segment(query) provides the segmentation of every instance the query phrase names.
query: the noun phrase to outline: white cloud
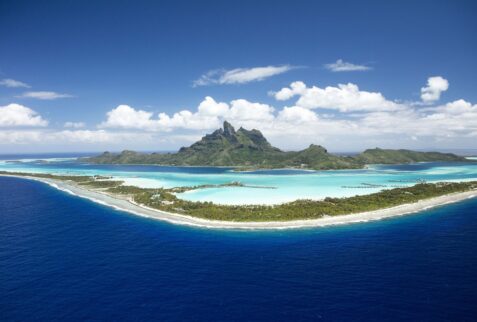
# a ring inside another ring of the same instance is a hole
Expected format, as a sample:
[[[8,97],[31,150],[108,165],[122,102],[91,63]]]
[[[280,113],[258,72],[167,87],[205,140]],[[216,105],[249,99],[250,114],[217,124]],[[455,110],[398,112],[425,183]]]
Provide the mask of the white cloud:
[[[208,96],[194,108],[168,114],[136,109],[127,105],[120,105],[107,113],[105,121],[98,126],[103,129],[93,130],[77,130],[71,121],[71,130],[0,130],[0,144],[39,143],[28,146],[41,146],[62,144],[67,147],[73,145],[88,150],[94,147],[141,149],[156,149],[161,150],[178,148],[177,144],[186,145],[221,125],[225,119],[237,127],[242,126],[247,129],[255,128],[261,130],[274,145],[287,149],[303,148],[311,143],[321,144],[333,150],[342,150],[354,151],[376,146],[385,147],[420,148],[427,149],[433,145],[450,148],[474,146],[477,138],[477,105],[462,99],[436,106],[418,107],[412,103],[398,103],[386,100],[381,93],[361,91],[357,85],[351,84],[321,88],[314,86],[308,87],[302,82],[296,82],[274,94],[277,99],[282,101],[297,96],[297,104],[276,108],[267,104],[240,99],[224,102],[217,101]],[[45,121],[30,109],[24,110],[15,106],[15,113],[21,110],[32,118],[36,118],[36,123],[46,125]],[[26,124],[19,121],[12,122],[9,116],[8,124]],[[3,124],[6,113],[2,110],[0,119]],[[319,110],[318,107],[334,110],[332,112]]]
[[[475,136],[475,131],[477,131],[477,105],[473,105],[463,100],[459,100],[424,111],[410,108],[394,112],[374,112],[364,115],[356,121],[359,131],[365,130],[366,135],[393,134],[397,136],[407,135],[411,134],[415,136],[426,137],[434,139],[443,138],[461,138]]]
[[[228,103],[215,101],[212,97],[207,97],[194,109],[181,111],[173,114],[159,113],[156,118],[151,112],[139,111],[128,106],[129,114],[143,116],[128,118],[128,122],[113,121],[112,116],[116,113],[108,112],[108,119],[102,124],[110,124],[111,127],[140,129],[146,131],[166,131],[171,132],[167,137],[177,136],[185,130],[194,137],[202,135],[207,131],[219,128],[224,120],[231,122],[235,127],[254,128],[259,129],[276,144],[281,147],[302,147],[311,143],[317,143],[337,148],[354,150],[371,146],[383,146],[397,144],[425,144],[437,140],[469,140],[477,135],[477,106],[463,100],[458,100],[444,105],[422,109],[410,104],[399,104],[386,100],[382,94],[362,91],[355,84],[350,84],[324,88],[308,87],[302,82],[296,82],[274,94],[277,99],[284,100],[295,96],[299,97],[295,105],[277,109],[267,104],[239,99],[233,100]],[[341,113],[319,114],[317,107],[339,110]]]
[[[252,122],[257,120],[262,121],[273,120],[273,107],[265,104],[255,103],[243,99],[233,100],[229,104],[222,102],[216,102],[211,97],[207,97],[199,105],[197,112],[185,110],[175,113],[171,117],[164,113],[160,113],[158,122],[163,130],[171,130],[179,128],[191,130],[210,129],[214,129],[220,126],[223,121],[227,120],[238,123],[251,121]]]
[[[10,131],[0,130],[0,145],[15,145],[15,146],[41,142],[42,141],[43,133],[42,131],[20,131],[16,130]]]
[[[431,109],[431,112],[426,114],[420,121],[428,127],[432,131],[433,135],[450,137],[467,136],[475,136],[477,133],[477,104],[473,105],[465,100],[461,99]]]
[[[445,113],[452,114],[461,114],[459,115],[465,114],[470,112],[477,113],[477,105],[473,105],[470,103],[462,99],[460,99],[455,101],[448,103],[443,106],[437,108],[438,111],[441,111]]]
[[[64,125],[64,127],[69,128],[76,128],[76,129],[85,127],[85,123],[83,122],[65,122]]]
[[[45,120],[33,110],[25,106],[18,104],[13,103],[5,106],[0,106],[0,127],[21,127],[25,126],[32,127],[47,126],[48,122]]]
[[[53,92],[51,91],[29,91],[31,92],[26,92],[21,95],[16,97],[23,98],[31,98],[43,100],[53,100],[61,98],[69,98],[73,97],[72,95]]]
[[[325,68],[334,72],[358,71],[364,71],[371,70],[372,68],[368,66],[364,65],[359,65],[343,61],[342,59],[338,59],[335,63],[325,64]]]
[[[336,87],[330,86],[322,88],[316,86],[308,87],[302,82],[293,82],[289,87],[283,88],[279,91],[273,94],[276,99],[281,101],[290,99],[294,96],[300,96],[295,105],[311,109],[317,108],[334,109],[343,112],[356,111],[396,110],[403,107],[398,104],[388,100],[379,92],[373,92],[361,91],[357,85],[351,83],[345,84],[340,84]]]
[[[198,109],[199,114],[206,116],[221,116],[225,115],[228,111],[229,108],[227,103],[217,103],[212,97],[208,96],[199,104]]]
[[[216,103],[212,98],[208,97],[200,104],[201,109],[204,114],[198,113],[193,113],[187,110],[180,111],[170,116],[165,113],[159,113],[157,118],[153,117],[154,113],[141,110],[137,110],[127,105],[120,105],[107,113],[107,120],[98,125],[99,128],[135,129],[147,131],[169,131],[173,128],[202,129],[207,129],[213,126],[218,126],[218,119],[216,115],[207,115],[210,113],[219,113],[224,106],[228,109],[228,105],[224,103]]]
[[[193,86],[204,86],[214,84],[242,84],[256,81],[260,81],[273,76],[287,72],[295,67],[288,65],[284,65],[280,66],[271,66],[247,68],[238,68],[230,70],[213,70],[208,72],[193,82]]]
[[[273,120],[274,116],[273,115],[274,108],[266,104],[256,103],[250,102],[244,99],[239,99],[231,101],[231,107],[228,113],[223,117],[232,121],[245,121],[252,120],[257,121],[257,120],[265,122]]]
[[[299,123],[308,123],[317,121],[318,117],[315,112],[305,108],[297,106],[290,107],[284,107],[279,113],[277,119],[284,122]]]
[[[264,121],[273,119],[273,107],[266,104],[256,103],[250,102],[244,99],[233,100],[229,104],[222,102],[216,102],[213,98],[208,96],[198,105],[197,111],[182,110],[171,115],[164,113],[159,113],[156,119],[152,112],[148,112],[141,110],[137,110],[127,105],[121,105],[112,110],[107,113],[107,119],[99,125],[100,128],[133,129],[139,129],[147,131],[170,131],[174,129],[183,129],[194,130],[211,129],[219,127],[224,120],[247,121],[259,120]]]
[[[426,103],[431,103],[436,101],[440,99],[441,93],[445,91],[449,88],[449,81],[440,76],[436,76],[434,77],[429,77],[427,83],[426,87],[421,88],[421,99]]]
[[[3,86],[11,88],[29,88],[31,87],[27,84],[23,82],[12,79],[4,79],[0,80],[0,85]]]
[[[274,95],[275,99],[282,101],[287,100],[291,98],[296,95],[300,95],[305,93],[307,90],[305,83],[300,81],[296,81],[296,82],[291,83],[289,88],[286,87],[277,92],[271,92],[272,95]]]
[[[153,114],[152,112],[148,112],[141,110],[137,110],[127,105],[120,105],[107,113],[107,120],[99,125],[99,127],[106,128],[123,128],[146,129],[150,128],[153,122],[151,118]]]
[[[170,131],[175,129],[202,130],[216,128],[220,126],[219,117],[215,116],[202,115],[199,113],[195,113],[188,110],[182,110],[182,111],[175,113],[171,117],[165,113],[160,113],[157,123],[160,129],[166,131]]]

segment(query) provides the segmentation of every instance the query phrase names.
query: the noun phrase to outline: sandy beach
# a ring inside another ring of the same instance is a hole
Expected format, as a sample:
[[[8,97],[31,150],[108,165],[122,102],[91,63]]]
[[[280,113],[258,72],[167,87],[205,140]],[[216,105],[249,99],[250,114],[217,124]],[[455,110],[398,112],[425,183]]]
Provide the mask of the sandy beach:
[[[171,213],[162,211],[137,204],[128,199],[94,190],[87,189],[83,187],[60,180],[23,176],[13,176],[20,178],[39,181],[76,196],[88,199],[94,202],[136,215],[164,221],[175,224],[185,225],[208,228],[225,229],[267,230],[320,227],[372,221],[410,214],[426,210],[431,208],[472,198],[477,197],[477,190],[451,194],[423,200],[415,203],[405,204],[399,206],[372,211],[345,215],[324,217],[316,219],[285,221],[265,222],[237,222],[209,220],[190,216]]]

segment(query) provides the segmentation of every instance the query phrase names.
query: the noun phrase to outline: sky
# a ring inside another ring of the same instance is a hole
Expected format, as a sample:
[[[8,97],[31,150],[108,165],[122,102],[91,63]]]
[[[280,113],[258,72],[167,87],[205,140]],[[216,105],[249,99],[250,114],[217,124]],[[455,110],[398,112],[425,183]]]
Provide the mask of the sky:
[[[477,1],[123,1],[43,1],[1,0],[0,5],[0,154],[50,152],[119,151],[125,149],[144,151],[171,151],[189,145],[227,120],[236,127],[260,129],[273,144],[285,150],[299,150],[313,143],[322,145],[332,152],[358,151],[374,147],[428,150],[477,149],[477,18]]]

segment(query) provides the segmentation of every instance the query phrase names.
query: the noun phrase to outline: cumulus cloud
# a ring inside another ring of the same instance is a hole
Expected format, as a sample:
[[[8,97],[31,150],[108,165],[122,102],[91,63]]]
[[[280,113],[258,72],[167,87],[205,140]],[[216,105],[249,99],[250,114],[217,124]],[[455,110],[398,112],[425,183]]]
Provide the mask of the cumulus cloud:
[[[199,114],[206,116],[220,116],[224,115],[228,112],[229,108],[228,104],[219,102],[216,102],[212,97],[208,96],[199,104],[198,109]]]
[[[230,70],[213,70],[208,72],[193,82],[193,86],[203,86],[215,84],[223,85],[224,84],[242,84],[256,81],[260,81],[273,76],[287,72],[296,67],[288,65],[284,65],[280,66],[271,66],[247,68],[238,68]]]
[[[195,109],[185,110],[173,114],[159,113],[156,118],[152,115],[147,119],[152,125],[148,130],[163,130],[172,132],[186,130],[203,134],[205,130],[212,130],[219,127],[225,119],[237,127],[254,128],[260,129],[275,144],[283,148],[299,148],[311,143],[316,143],[337,148],[354,150],[371,146],[385,146],[392,147],[398,144],[403,147],[415,146],[427,142],[435,146],[436,142],[456,142],[470,142],[477,137],[477,106],[463,100],[457,100],[443,105],[418,108],[412,103],[400,103],[386,99],[381,93],[364,91],[354,84],[344,84],[321,88],[317,86],[308,86],[302,82],[295,82],[272,95],[279,101],[286,101],[296,96],[297,100],[293,105],[277,109],[271,105],[239,99],[228,102],[219,102],[208,96]]]
[[[154,124],[151,118],[153,114],[152,112],[148,112],[141,110],[137,110],[127,105],[120,105],[107,113],[107,120],[99,125],[99,127],[106,128],[119,128],[148,129]]]
[[[22,95],[16,97],[23,98],[31,98],[43,100],[53,100],[61,98],[69,98],[73,97],[73,96],[69,94],[65,94],[49,91],[30,91],[22,94]]]
[[[165,113],[160,113],[159,118],[157,122],[160,130],[166,131],[170,131],[174,129],[203,130],[215,128],[220,126],[219,116],[213,116],[203,115],[197,112],[193,112],[188,110],[183,110],[175,113],[171,116]]]
[[[257,120],[264,121],[273,119],[273,107],[266,104],[256,103],[250,102],[244,99],[231,100],[230,104],[223,102],[217,102],[213,98],[208,96],[199,104],[196,111],[183,110],[170,115],[166,113],[159,113],[155,118],[154,113],[141,110],[137,110],[127,105],[120,105],[107,113],[107,119],[98,126],[101,128],[108,128],[139,129],[147,131],[170,131],[177,128],[191,130],[212,129],[220,126],[223,120],[250,121]]]
[[[33,110],[25,106],[18,104],[13,103],[5,106],[0,106],[0,127],[38,127],[47,126],[48,122],[45,120]]]
[[[160,113],[154,118],[154,113],[136,109],[127,105],[119,105],[119,106],[108,112],[106,121],[102,122],[98,127],[103,128],[126,129],[135,129],[147,131],[169,131],[173,128],[178,128],[199,129],[210,128],[211,122],[217,119],[217,116],[202,115],[199,113],[193,113],[187,110],[180,111],[170,116],[165,113]],[[202,106],[204,111],[211,112],[210,106],[216,101],[205,99]],[[203,107],[209,105],[209,110]],[[214,125],[219,124],[215,122]]]
[[[10,88],[29,88],[31,87],[27,84],[23,82],[12,79],[7,79],[9,78],[0,80],[0,85],[3,86]]]
[[[15,145],[15,146],[41,142],[44,132],[42,131],[28,131],[8,130],[10,131],[0,130],[0,145]]]
[[[364,71],[371,70],[372,68],[368,66],[364,65],[359,65],[343,61],[342,59],[338,59],[335,63],[325,64],[325,68],[326,68],[331,71],[336,72],[358,71]]]
[[[196,140],[206,132],[218,128],[225,119],[229,121],[236,127],[255,128],[261,130],[273,144],[283,148],[295,149],[302,148],[311,143],[321,144],[334,149],[354,151],[372,146],[391,147],[410,147],[422,144],[421,148],[428,148],[430,144],[438,142],[442,148],[445,141],[451,147],[455,147],[455,142],[474,142],[477,136],[477,106],[463,100],[458,100],[427,109],[416,109],[411,106],[393,111],[369,111],[361,113],[339,114],[320,114],[313,110],[299,106],[286,106],[278,110],[269,105],[238,99],[227,103],[213,101],[217,104],[225,104],[227,109],[221,108],[213,115],[202,115],[198,110],[184,110],[170,115],[163,113],[156,115],[152,111],[147,123],[148,128],[140,128],[134,123],[129,127],[122,123],[121,128],[113,128],[94,130],[74,130],[0,131],[0,144],[36,143],[40,144],[66,144],[75,143],[93,147],[103,143],[109,149],[113,146],[124,148],[139,149],[139,146],[157,149],[173,148],[177,148],[177,144],[186,145]],[[211,103],[211,98],[203,101]],[[163,131],[169,131],[166,135]]]
[[[477,104],[474,105],[462,99],[460,99],[455,101],[433,108],[421,120],[423,123],[428,125],[428,128],[434,130],[434,135],[444,135],[448,137],[467,136],[477,136]]]
[[[427,103],[431,103],[436,101],[440,99],[441,93],[445,91],[449,88],[449,84],[448,80],[440,76],[436,76],[434,77],[429,77],[427,83],[426,87],[421,88],[421,98],[423,102]]]
[[[449,114],[458,114],[460,115],[470,113],[477,113],[477,105],[473,105],[470,103],[462,99],[460,99],[455,101],[448,103],[443,106],[437,107],[435,110],[442,113]]]
[[[248,101],[244,99],[239,99],[231,101],[230,109],[228,113],[222,116],[225,118],[237,121],[246,121],[250,120],[259,121],[264,121],[264,122],[273,120],[274,116],[273,115],[274,108],[266,104],[257,103],[253,103]]]
[[[202,129],[214,129],[220,126],[223,121],[226,120],[237,122],[247,122],[273,120],[273,107],[266,104],[256,103],[250,102],[244,99],[233,100],[229,104],[222,102],[217,102],[210,97],[205,99],[199,105],[197,112],[186,110],[181,111],[170,116],[165,113],[160,113],[158,122],[160,125],[161,129],[170,131],[176,128],[197,130]],[[205,110],[204,105],[210,106]]]
[[[442,147],[473,146],[477,137],[477,105],[462,99],[438,105],[430,105],[423,108],[410,103],[398,103],[387,100],[380,92],[368,92],[360,90],[357,85],[350,84],[327,87],[308,86],[302,82],[295,82],[273,94],[280,102],[296,97],[296,103],[279,108],[259,102],[252,102],[241,98],[225,102],[218,101],[208,95],[195,108],[187,109],[173,113],[156,112],[138,109],[127,105],[120,105],[108,112],[105,119],[96,130],[77,129],[71,121],[71,130],[0,130],[0,144],[31,142],[54,144],[62,142],[67,146],[72,142],[89,146],[98,146],[101,142],[107,147],[113,146],[136,149],[142,148],[155,149],[177,148],[177,144],[186,145],[196,140],[204,134],[221,126],[224,120],[231,122],[235,127],[254,128],[261,130],[273,144],[286,149],[302,148],[311,143],[321,144],[335,150],[355,151],[373,146],[390,147],[427,148],[433,144]],[[0,120],[5,123],[2,118],[7,114],[2,110]],[[30,117],[40,117],[31,110]],[[16,122],[17,125],[26,122]]]
[[[296,147],[311,143],[334,144],[341,147],[348,145],[355,150],[359,146],[381,146],[387,142],[393,146],[399,140],[406,142],[429,142],[429,140],[449,140],[453,138],[467,139],[477,136],[477,106],[463,100],[459,100],[438,106],[417,109],[413,104],[399,103],[388,100],[381,93],[364,91],[354,84],[343,84],[321,88],[316,86],[308,86],[302,82],[295,82],[273,94],[278,101],[285,101],[297,96],[295,104],[278,109],[270,105],[241,99],[236,99],[229,102],[220,102],[208,96],[194,109],[183,110],[172,114],[163,113],[155,114],[130,107],[126,109],[133,117],[122,116],[120,121],[114,119],[116,108],[107,114],[108,118],[103,124],[108,124],[113,128],[140,129],[146,131],[165,131],[176,133],[185,130],[190,132],[203,134],[205,130],[217,129],[225,119],[237,127],[254,128],[259,129],[276,144],[282,147]],[[321,110],[330,109],[333,113]]]
[[[287,100],[295,96],[300,97],[294,105],[310,109],[320,108],[338,110],[342,112],[355,111],[397,110],[403,107],[398,104],[388,100],[380,92],[373,92],[361,91],[357,85],[351,83],[345,84],[340,84],[336,87],[330,86],[323,88],[315,86],[307,87],[305,83],[299,81],[293,83],[288,87],[282,88],[279,92],[272,93],[276,99],[282,101]]]
[[[64,127],[69,128],[81,128],[85,127],[85,123],[83,122],[65,122],[64,125]]]
[[[318,117],[316,113],[308,109],[298,106],[294,106],[290,107],[284,107],[279,113],[277,119],[282,122],[299,123],[309,123],[317,121]]]

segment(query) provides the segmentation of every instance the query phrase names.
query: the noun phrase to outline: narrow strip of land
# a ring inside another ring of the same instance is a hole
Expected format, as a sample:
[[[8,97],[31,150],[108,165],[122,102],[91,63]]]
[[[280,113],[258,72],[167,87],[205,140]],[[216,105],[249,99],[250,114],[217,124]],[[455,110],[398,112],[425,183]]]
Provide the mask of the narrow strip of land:
[[[285,229],[315,227],[321,227],[378,220],[403,215],[419,212],[434,207],[460,201],[477,196],[477,190],[473,189],[468,191],[457,192],[404,204],[392,207],[370,211],[351,214],[329,216],[325,216],[315,219],[292,220],[286,221],[230,221],[212,220],[168,212],[141,205],[126,196],[118,195],[96,190],[70,182],[62,180],[24,175],[15,175],[1,174],[5,176],[12,176],[40,181],[56,188],[77,196],[133,214],[177,224],[209,228],[228,229]]]

